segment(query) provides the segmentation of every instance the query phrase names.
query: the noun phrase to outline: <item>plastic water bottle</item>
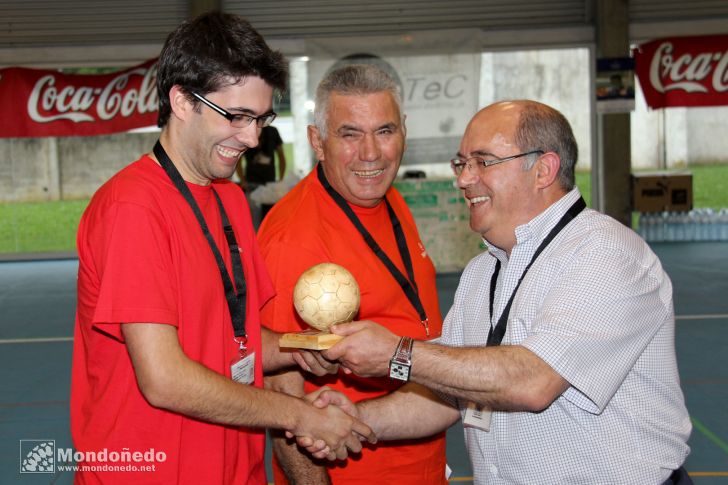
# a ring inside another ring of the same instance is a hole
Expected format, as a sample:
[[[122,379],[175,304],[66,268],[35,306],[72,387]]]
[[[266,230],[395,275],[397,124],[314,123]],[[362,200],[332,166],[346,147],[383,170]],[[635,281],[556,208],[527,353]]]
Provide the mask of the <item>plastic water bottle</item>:
[[[700,241],[706,241],[710,240],[710,224],[712,216],[712,209],[704,208],[701,213],[700,224]]]
[[[655,213],[650,214],[651,224],[651,241],[658,242],[662,242],[664,239],[664,224],[659,213]]]
[[[676,240],[681,241],[685,241],[689,240],[688,228],[689,224],[689,217],[687,212],[675,212],[674,216],[676,227]]]
[[[664,212],[659,214],[655,214],[656,224],[657,227],[656,231],[660,241],[669,241],[672,236],[672,231],[670,227],[670,216],[668,212]]]
[[[693,241],[697,240],[697,224],[698,226],[697,217],[697,213],[694,208],[687,213],[687,217],[688,221],[687,220],[686,235],[688,241]]]
[[[647,234],[646,225],[647,227],[647,214],[645,213],[640,212],[638,220],[638,227],[637,231],[640,236],[641,237],[646,241],[648,241]]]
[[[679,235],[677,223],[678,223],[677,217],[677,213],[673,212],[663,212],[660,217],[662,230],[662,240],[670,242],[678,240]]]
[[[702,228],[703,217],[702,208],[694,209],[693,222],[694,220],[694,236],[693,241],[701,241],[703,233]]]
[[[720,241],[728,241],[728,208],[724,208],[719,211],[718,220],[719,229],[718,233],[718,237]]]
[[[641,220],[641,225],[644,225],[644,229],[645,239],[648,242],[655,242],[655,222],[654,215],[646,212]]]
[[[715,241],[719,240],[719,227],[718,214],[711,209],[710,208],[708,224],[708,228],[707,232],[708,240]]]

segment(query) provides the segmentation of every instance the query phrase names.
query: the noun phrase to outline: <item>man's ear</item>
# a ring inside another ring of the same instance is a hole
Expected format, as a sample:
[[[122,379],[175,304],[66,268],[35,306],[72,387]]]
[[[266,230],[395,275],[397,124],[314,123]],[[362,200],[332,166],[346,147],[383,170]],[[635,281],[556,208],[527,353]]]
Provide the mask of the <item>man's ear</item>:
[[[194,103],[189,98],[186,92],[178,85],[173,85],[169,92],[169,96],[172,115],[182,120],[187,120],[194,110]]]
[[[536,164],[537,188],[545,188],[550,186],[556,182],[557,180],[560,167],[560,157],[554,152],[547,152],[538,157]]]
[[[318,129],[315,125],[308,125],[307,130],[308,139],[311,147],[313,150],[316,157],[318,161],[324,161],[324,157],[323,142],[321,135]]]

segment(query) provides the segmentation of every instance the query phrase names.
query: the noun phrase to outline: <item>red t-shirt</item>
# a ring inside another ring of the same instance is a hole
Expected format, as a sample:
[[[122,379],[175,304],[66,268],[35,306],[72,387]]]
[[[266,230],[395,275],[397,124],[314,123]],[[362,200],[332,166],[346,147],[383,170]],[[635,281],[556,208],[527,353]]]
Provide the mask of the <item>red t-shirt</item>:
[[[136,472],[96,471],[76,474],[77,483],[236,483],[265,484],[264,431],[229,427],[201,421],[151,406],[140,393],[119,324],[148,322],[176,326],[184,354],[216,372],[230,377],[230,365],[237,353],[231,321],[219,271],[210,248],[190,207],[163,171],[150,157],[144,156],[114,176],[97,191],[82,218],[77,239],[79,259],[78,290],[71,391],[71,428],[75,449],[84,452],[147,452],[154,449],[155,462],[119,461],[108,465],[155,465],[154,471]],[[217,191],[227,212],[241,250],[247,289],[246,327],[249,350],[256,352],[255,386],[262,386],[260,307],[274,292],[257,247],[246,201],[238,186],[224,180],[205,187],[188,183],[231,274],[230,256],[212,186]]]
[[[426,336],[418,314],[395,279],[366,243],[355,227],[326,192],[313,171],[273,207],[257,233],[264,259],[276,287],[276,296],[265,305],[262,312],[264,324],[278,332],[296,332],[309,328],[296,314],[292,301],[293,288],[300,274],[309,267],[322,262],[332,262],[347,268],[358,282],[361,294],[361,303],[357,320],[370,319],[384,325],[396,334],[410,336],[421,340],[438,337],[441,332],[442,321],[436,291],[435,269],[421,242],[412,216],[400,194],[392,187],[386,195],[402,225],[413,264],[419,295],[429,319],[430,337]],[[445,483],[445,436],[442,432],[434,437],[420,440],[384,442],[365,448],[359,456],[353,455],[345,463],[327,463],[333,483],[350,484],[392,483],[420,485]],[[341,374],[319,378],[307,377],[304,389],[307,393],[325,385],[342,392],[355,402],[387,394],[401,386],[387,378],[365,378]],[[372,208],[351,207],[375,240],[403,274],[407,274],[399,252],[386,205],[381,203]],[[283,475],[274,461],[275,483],[286,483]]]

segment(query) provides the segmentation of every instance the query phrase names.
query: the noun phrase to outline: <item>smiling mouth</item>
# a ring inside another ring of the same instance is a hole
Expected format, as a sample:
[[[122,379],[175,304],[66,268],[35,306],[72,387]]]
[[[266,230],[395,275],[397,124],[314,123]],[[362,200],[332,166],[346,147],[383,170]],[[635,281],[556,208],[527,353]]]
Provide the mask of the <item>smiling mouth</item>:
[[[226,158],[239,158],[244,151],[245,150],[235,150],[223,147],[218,145],[216,148],[217,152],[221,155]]]
[[[353,172],[357,177],[366,178],[374,178],[384,173],[384,169],[379,169],[375,170],[357,171],[353,171]]]
[[[471,198],[467,198],[468,201],[470,206],[474,206],[485,202],[490,200],[490,197],[486,196],[478,196]]]

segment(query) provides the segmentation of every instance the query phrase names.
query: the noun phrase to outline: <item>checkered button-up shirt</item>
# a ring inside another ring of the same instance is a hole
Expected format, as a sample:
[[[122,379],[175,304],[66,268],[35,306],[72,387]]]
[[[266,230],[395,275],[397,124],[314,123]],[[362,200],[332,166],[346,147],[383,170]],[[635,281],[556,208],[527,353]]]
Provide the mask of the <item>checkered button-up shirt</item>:
[[[543,412],[493,412],[490,432],[467,428],[464,432],[477,484],[640,484],[661,483],[682,464],[689,451],[686,441],[692,429],[680,387],[674,347],[674,317],[671,283],[653,252],[634,232],[607,216],[586,208],[555,237],[530,268],[515,296],[502,345],[520,345],[535,353],[572,385]],[[509,259],[504,251],[489,245],[489,251],[474,258],[463,272],[452,308],[446,318],[440,343],[455,346],[485,346],[490,324],[495,325],[519,279],[538,246],[580,194],[576,188],[537,217],[516,229],[516,242]],[[497,280],[492,317],[489,310],[490,282],[497,258],[503,265]],[[463,413],[468,403],[457,402]]]

